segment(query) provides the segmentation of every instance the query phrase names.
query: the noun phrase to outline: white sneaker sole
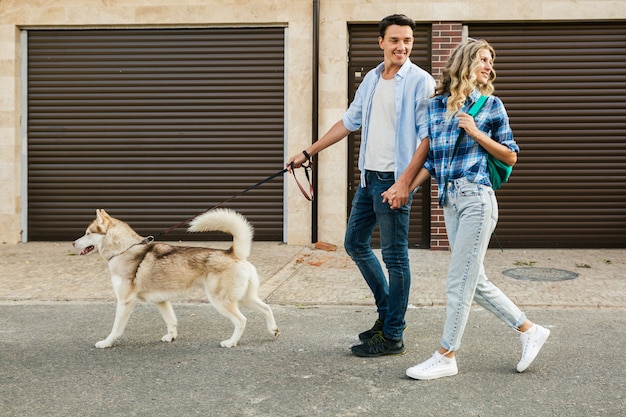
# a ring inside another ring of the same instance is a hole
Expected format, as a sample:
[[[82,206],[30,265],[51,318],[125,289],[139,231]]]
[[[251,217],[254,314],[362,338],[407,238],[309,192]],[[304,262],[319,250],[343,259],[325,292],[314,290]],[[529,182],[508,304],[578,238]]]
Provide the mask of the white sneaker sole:
[[[406,375],[412,379],[421,380],[428,380],[437,379],[443,377],[453,376],[458,374],[458,369],[456,368],[442,370],[438,372],[434,373],[421,373],[415,368],[417,367],[413,367],[406,370]]]

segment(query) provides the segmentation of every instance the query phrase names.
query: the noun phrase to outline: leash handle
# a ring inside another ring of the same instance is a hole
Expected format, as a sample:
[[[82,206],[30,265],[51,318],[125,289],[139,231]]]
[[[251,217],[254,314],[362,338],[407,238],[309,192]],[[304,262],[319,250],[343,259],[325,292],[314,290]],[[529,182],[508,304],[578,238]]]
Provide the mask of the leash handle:
[[[309,171],[311,171],[311,163],[310,158],[308,164],[303,164],[300,166],[304,169],[306,178],[309,185],[309,192],[308,194],[304,188],[298,180],[295,174],[294,162],[291,162],[290,167],[291,172],[301,192],[305,198],[309,201],[313,201],[314,197],[314,190],[313,186],[311,182]]]

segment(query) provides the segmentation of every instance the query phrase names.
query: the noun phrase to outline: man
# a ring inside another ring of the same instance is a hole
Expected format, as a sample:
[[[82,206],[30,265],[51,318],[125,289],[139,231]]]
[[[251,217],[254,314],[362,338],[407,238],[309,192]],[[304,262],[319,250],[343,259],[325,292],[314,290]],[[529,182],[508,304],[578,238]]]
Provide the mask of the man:
[[[428,153],[427,127],[427,102],[434,92],[435,81],[428,73],[411,62],[409,58],[414,40],[415,21],[404,15],[396,14],[384,18],[379,24],[378,42],[384,57],[383,62],[365,76],[343,118],[336,123],[317,141],[302,152],[290,158],[286,167],[299,167],[314,155],[341,140],[353,131],[362,129],[361,142],[358,166],[361,172],[361,182],[353,200],[344,243],[345,249],[357,266],[373,293],[379,317],[372,328],[358,335],[362,343],[352,347],[352,353],[363,358],[405,353],[403,338],[410,286],[410,270],[408,254],[408,230],[412,192],[409,188],[411,180],[422,166]],[[379,226],[382,255],[388,275],[387,279],[381,265],[370,246],[371,236],[376,225]],[[380,195],[393,185],[393,197],[384,203]],[[390,205],[402,203],[398,209],[392,209]]]

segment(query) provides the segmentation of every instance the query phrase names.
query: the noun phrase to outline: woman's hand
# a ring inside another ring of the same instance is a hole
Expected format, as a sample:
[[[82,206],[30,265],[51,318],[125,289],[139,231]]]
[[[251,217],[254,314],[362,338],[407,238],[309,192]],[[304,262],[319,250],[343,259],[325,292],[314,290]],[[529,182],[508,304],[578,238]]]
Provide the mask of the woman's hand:
[[[459,121],[459,128],[464,129],[467,134],[472,137],[476,138],[480,132],[476,125],[473,117],[463,112],[457,113],[457,117]]]

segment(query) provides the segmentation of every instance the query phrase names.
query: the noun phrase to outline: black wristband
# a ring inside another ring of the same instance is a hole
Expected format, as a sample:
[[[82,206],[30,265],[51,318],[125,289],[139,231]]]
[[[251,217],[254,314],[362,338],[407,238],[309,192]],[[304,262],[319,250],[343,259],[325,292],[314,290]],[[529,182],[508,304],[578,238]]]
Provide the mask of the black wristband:
[[[305,150],[302,151],[302,152],[306,158],[310,163],[311,160],[311,155]]]

